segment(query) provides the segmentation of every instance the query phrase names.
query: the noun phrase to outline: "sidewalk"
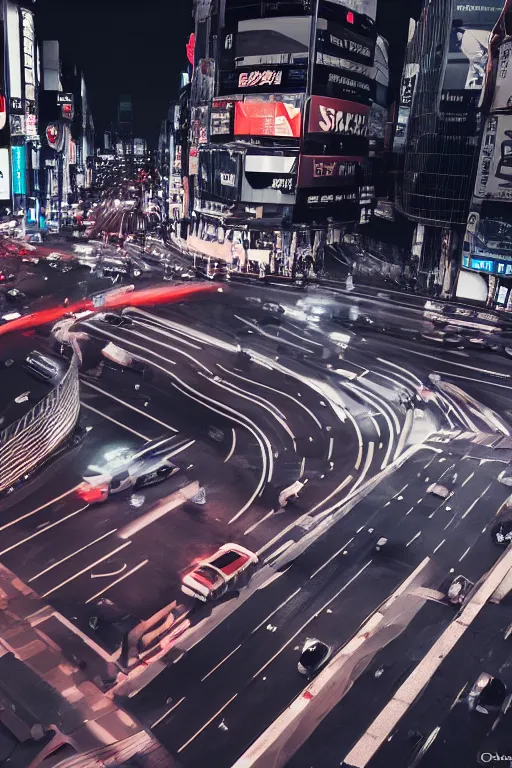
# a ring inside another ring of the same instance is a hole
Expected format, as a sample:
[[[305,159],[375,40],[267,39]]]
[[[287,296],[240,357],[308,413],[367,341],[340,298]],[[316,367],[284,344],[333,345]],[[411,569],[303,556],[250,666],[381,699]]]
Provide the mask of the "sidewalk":
[[[95,750],[135,736],[143,731],[142,727],[99,689],[107,676],[116,676],[117,668],[112,659],[102,652],[77,631],[7,569],[0,565],[0,663],[2,670],[0,677],[0,721],[9,728],[20,742],[32,737],[37,740],[56,728],[62,736],[61,743],[68,743],[78,753]],[[8,722],[3,715],[11,710],[13,714]]]

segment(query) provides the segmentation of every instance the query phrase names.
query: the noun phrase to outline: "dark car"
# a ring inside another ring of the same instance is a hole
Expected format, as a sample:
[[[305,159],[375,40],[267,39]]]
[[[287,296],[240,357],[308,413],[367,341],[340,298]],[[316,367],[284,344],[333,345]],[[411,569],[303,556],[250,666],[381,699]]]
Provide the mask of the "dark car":
[[[468,696],[468,703],[470,710],[487,715],[493,712],[499,712],[506,702],[507,696],[507,689],[505,684],[502,680],[487,673],[483,672],[475,682]]]
[[[23,301],[27,298],[25,294],[16,288],[12,288],[11,290],[7,291],[5,295],[7,300],[14,303]]]
[[[133,324],[133,320],[125,315],[121,315],[114,313],[110,312],[106,312],[98,315],[98,320],[103,323],[118,327],[125,327]]]
[[[512,507],[507,500],[501,507],[496,515],[495,522],[491,531],[491,536],[495,544],[501,547],[507,547],[512,541]]]
[[[317,673],[328,661],[332,653],[331,647],[319,640],[311,638],[306,640],[302,650],[298,663],[298,670],[300,674],[310,677]]]

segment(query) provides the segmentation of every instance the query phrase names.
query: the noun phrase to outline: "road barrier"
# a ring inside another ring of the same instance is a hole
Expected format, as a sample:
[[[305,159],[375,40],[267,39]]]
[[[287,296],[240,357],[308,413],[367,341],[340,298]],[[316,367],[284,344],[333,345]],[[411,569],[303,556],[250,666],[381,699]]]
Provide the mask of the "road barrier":
[[[8,489],[21,478],[35,469],[41,464],[71,435],[78,421],[80,406],[78,368],[77,359],[74,355],[67,371],[60,382],[22,418],[5,428],[0,434],[0,493]]]

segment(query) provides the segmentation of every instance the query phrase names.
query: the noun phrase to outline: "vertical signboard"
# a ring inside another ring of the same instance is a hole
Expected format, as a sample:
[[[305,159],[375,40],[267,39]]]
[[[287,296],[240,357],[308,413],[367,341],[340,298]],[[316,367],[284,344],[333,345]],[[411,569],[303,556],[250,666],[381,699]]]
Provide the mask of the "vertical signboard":
[[[14,195],[26,195],[26,150],[25,146],[14,146],[11,148],[12,158],[12,189]]]
[[[7,148],[0,148],[0,200],[9,200],[11,196],[10,164],[9,151]]]
[[[35,101],[36,79],[35,54],[35,41],[34,18],[32,13],[25,9],[21,9],[22,29],[23,57],[24,91],[25,98],[31,101]]]

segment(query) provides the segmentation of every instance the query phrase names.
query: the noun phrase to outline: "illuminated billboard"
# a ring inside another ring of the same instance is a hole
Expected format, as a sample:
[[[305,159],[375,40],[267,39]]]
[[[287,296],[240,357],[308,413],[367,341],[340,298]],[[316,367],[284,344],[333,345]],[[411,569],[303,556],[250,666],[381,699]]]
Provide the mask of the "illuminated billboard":
[[[26,194],[26,150],[25,146],[14,146],[11,148],[12,160],[12,188],[13,194],[24,195]]]
[[[490,116],[486,123],[483,136],[475,186],[475,196],[488,199],[507,201],[512,201],[512,115]]]
[[[299,138],[301,134],[301,111],[300,107],[280,101],[247,100],[243,102],[235,102],[234,134],[238,136],[259,136],[293,138]]]
[[[332,134],[362,137],[368,137],[368,125],[369,107],[349,101],[319,96],[311,96],[308,129],[308,133]]]
[[[491,109],[492,111],[509,110],[512,108],[512,66],[511,62],[512,50],[512,40],[509,39],[502,43],[499,49],[499,54],[493,98]]]
[[[294,92],[305,90],[307,82],[307,67],[292,67],[284,65],[274,66],[268,65],[255,68],[239,68],[231,70],[225,70],[220,73],[219,95],[225,95],[253,93]]]
[[[300,159],[299,170],[298,186],[302,188],[321,187],[341,187],[355,184],[357,175],[359,170],[359,164],[364,161],[365,157],[354,157],[310,156],[302,155]]]
[[[504,4],[504,0],[478,0],[475,2],[461,2],[457,0],[454,11],[454,19],[460,20],[462,24],[471,26],[491,29],[498,19],[503,9]]]
[[[243,20],[238,22],[236,31],[227,31],[225,35],[222,56],[227,62],[235,58],[237,67],[254,66],[265,64],[282,64],[307,63],[309,52],[311,25],[311,17],[289,16],[284,17]]]
[[[334,5],[339,5],[346,9],[354,11],[360,14],[368,16],[371,20],[375,21],[377,9],[377,0],[329,0]]]

